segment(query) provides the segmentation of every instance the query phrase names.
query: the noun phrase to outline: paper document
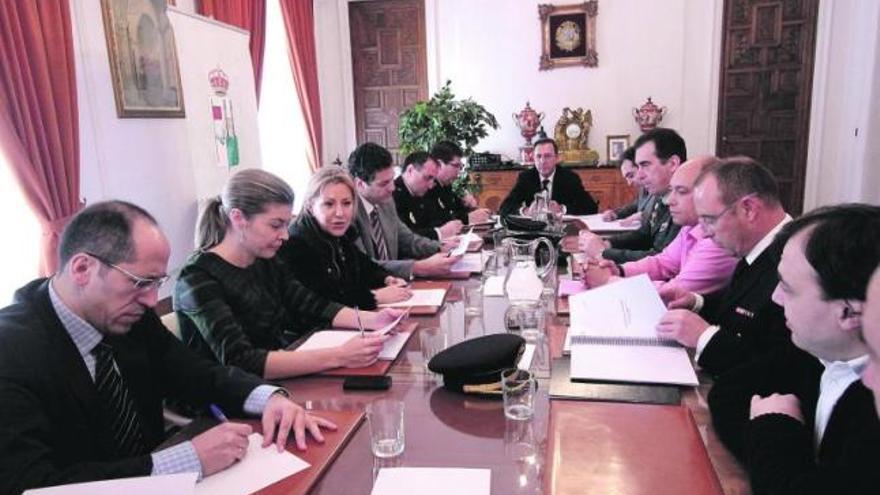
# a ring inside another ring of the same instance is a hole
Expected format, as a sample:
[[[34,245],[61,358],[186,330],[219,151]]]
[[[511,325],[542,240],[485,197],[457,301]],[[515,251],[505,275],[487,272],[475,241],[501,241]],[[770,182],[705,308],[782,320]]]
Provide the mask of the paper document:
[[[479,236],[473,233],[473,227],[465,234],[460,236],[458,247],[451,251],[450,256],[459,256],[464,254],[467,252],[469,244],[473,241],[477,241],[481,239]]]
[[[131,495],[153,495],[157,494],[168,495],[193,495],[197,477],[197,473],[182,473],[177,474],[118,479],[63,485],[27,490],[22,495],[116,495],[120,494]]]
[[[524,351],[517,365],[518,369],[527,371],[530,369],[536,348],[536,344],[530,344],[526,343]]]
[[[571,378],[604,381],[615,381],[645,383],[668,383],[684,385],[698,385],[697,379],[686,350],[673,341],[661,339],[656,333],[656,326],[666,309],[655,287],[645,274],[634,277],[621,279],[601,287],[570,296],[569,300],[571,320],[564,348],[571,353]]]
[[[249,437],[248,451],[242,460],[234,464],[227,469],[207,477],[196,485],[195,495],[244,495],[252,493],[280,480],[288,477],[309,467],[308,463],[287,451],[278,452],[274,444],[265,448],[261,446],[263,439],[262,435],[253,432]]]
[[[598,232],[618,232],[639,230],[638,229],[640,225],[637,223],[630,225],[623,225],[620,220],[608,221],[604,221],[601,214],[595,214],[582,216],[568,215],[564,216],[564,220],[579,220],[585,224],[591,231]]]
[[[504,285],[505,277],[500,275],[488,277],[485,281],[483,292],[484,296],[488,297],[499,296],[504,297]]]
[[[343,330],[324,330],[313,333],[303,344],[296,348],[296,350],[313,350],[337,347],[342,345],[353,337],[361,337],[357,331]],[[400,351],[405,345],[411,334],[410,332],[403,332],[390,335],[386,341],[385,341],[378,357],[379,360],[394,360]],[[374,332],[367,332],[366,335],[371,335],[380,331]]]
[[[421,495],[445,495],[452,494],[489,495],[491,486],[491,469],[437,468],[381,468],[373,486],[372,495],[411,495],[417,493]]]
[[[559,280],[558,295],[560,297],[565,297],[584,292],[588,290],[582,280],[561,279]]]
[[[450,271],[455,272],[463,272],[478,273],[482,272],[482,253],[478,252],[473,253],[465,253],[462,258],[455,263],[450,267]]]
[[[388,333],[394,329],[401,321],[409,315],[409,311],[407,310],[400,315],[387,325],[375,331],[380,335],[384,335]]]
[[[381,304],[380,307],[402,307],[425,306],[442,306],[446,292],[446,289],[414,289],[410,298],[404,301]]]

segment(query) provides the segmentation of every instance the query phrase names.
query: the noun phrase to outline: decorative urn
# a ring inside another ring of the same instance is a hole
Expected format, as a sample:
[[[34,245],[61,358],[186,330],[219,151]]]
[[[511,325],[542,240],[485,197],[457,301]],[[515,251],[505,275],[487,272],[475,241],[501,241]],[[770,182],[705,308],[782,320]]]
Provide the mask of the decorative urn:
[[[660,123],[666,111],[666,106],[660,107],[653,103],[651,97],[648,97],[646,102],[640,108],[633,108],[633,115],[642,132],[647,132],[657,127]]]
[[[521,163],[528,165],[534,163],[533,154],[534,149],[532,145],[532,140],[541,124],[544,114],[543,112],[537,112],[530,107],[530,103],[527,102],[525,108],[518,113],[513,113],[513,118],[522,135],[525,139],[525,145],[520,147]]]

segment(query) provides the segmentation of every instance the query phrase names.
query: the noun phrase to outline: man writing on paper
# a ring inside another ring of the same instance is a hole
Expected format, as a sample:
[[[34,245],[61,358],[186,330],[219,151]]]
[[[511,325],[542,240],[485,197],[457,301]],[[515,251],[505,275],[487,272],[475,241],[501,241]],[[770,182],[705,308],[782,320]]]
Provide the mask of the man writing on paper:
[[[463,223],[457,219],[452,219],[439,225],[435,222],[436,212],[427,195],[435,186],[435,182],[439,169],[437,162],[425,152],[414,152],[405,157],[403,173],[394,181],[395,187],[393,197],[398,216],[402,222],[415,233],[434,240],[448,239],[458,234],[461,230]]]
[[[880,262],[880,206],[849,204],[818,209],[786,225],[778,237],[784,248],[778,268],[780,281],[772,298],[783,306],[793,344],[780,347],[771,354],[721,376],[709,394],[708,400],[716,432],[729,449],[746,464],[754,493],[791,494],[857,494],[876,493],[880,483],[877,461],[880,456],[880,426],[871,395],[859,379],[868,363],[867,349],[860,337],[867,285],[872,271]]]
[[[32,281],[16,293],[16,302],[0,311],[0,493],[18,493],[27,488],[113,478],[192,472],[205,477],[226,468],[245,454],[251,427],[227,422],[174,447],[153,451],[163,439],[162,401],[170,397],[203,406],[213,402],[233,415],[263,415],[264,447],[277,435],[276,446],[282,449],[292,427],[299,448],[305,448],[306,431],[322,442],[320,427],[334,427],[330,422],[310,416],[288,399],[284,391],[242,371],[210,363],[185,348],[162,324],[153,310],[157,302],[159,286],[165,281],[170,245],[153,218],[145,210],[126,202],[114,201],[93,204],[75,216],[64,231],[59,248],[60,271],[51,278]]]
[[[359,146],[349,155],[348,168],[354,180],[358,193],[357,215],[355,225],[359,233],[356,245],[364,252],[397,277],[410,280],[415,276],[427,277],[449,275],[451,266],[461,257],[451,257],[440,251],[445,246],[441,242],[424,237],[413,232],[398,217],[393,199],[394,181],[393,159],[389,151],[377,144],[368,142]],[[450,247],[458,241],[454,238],[450,238]]]
[[[486,208],[478,208],[477,201],[469,191],[462,196],[460,196],[454,192],[452,186],[462,171],[462,163],[463,151],[456,143],[449,141],[441,141],[434,145],[430,151],[431,157],[440,165],[436,178],[437,185],[427,194],[427,201],[432,204],[435,214],[436,222],[442,223],[457,219],[466,224],[473,224],[486,222],[490,220],[491,211]]]
[[[781,206],[777,184],[771,172],[750,158],[732,157],[705,168],[695,182],[694,205],[705,234],[723,249],[740,259],[727,290],[703,297],[680,288],[664,289],[661,294],[670,309],[662,318],[657,329],[661,335],[674,339],[686,347],[696,348],[696,363],[709,373],[718,374],[788,341],[789,335],[781,308],[770,300],[770,296],[779,281],[776,270],[782,247],[773,242],[775,235],[791,218]]]
[[[698,220],[693,199],[693,185],[697,177],[706,166],[716,163],[718,159],[712,156],[702,156],[686,162],[676,170],[670,182],[671,188],[668,198],[668,207],[674,223],[681,226],[678,236],[661,253],[619,265],[606,259],[595,263],[589,262],[583,265],[583,281],[589,287],[596,287],[622,276],[628,277],[646,273],[660,290],[677,288],[702,294],[716,292],[727,287],[738,260],[716,244],[704,231]]]
[[[602,258],[619,263],[637,260],[662,251],[678,235],[679,227],[673,223],[666,202],[669,194],[671,177],[680,164],[687,160],[687,152],[684,139],[673,129],[656,128],[640,136],[634,144],[636,164],[638,168],[637,180],[652,196],[651,201],[645,206],[640,227],[635,231],[615,235],[606,240],[595,234],[588,231],[581,231],[579,238],[579,247],[588,257],[596,259]]]
[[[558,214],[586,215],[596,213],[598,206],[584,187],[579,176],[566,168],[557,166],[561,160],[556,143],[553,139],[545,138],[537,141],[534,147],[535,168],[520,172],[514,186],[499,208],[500,214],[504,216],[521,213],[527,214],[537,192],[547,191],[550,200],[549,209]]]
[[[616,220],[620,220],[622,225],[634,225],[639,224],[641,217],[650,197],[646,190],[639,181],[637,176],[638,168],[635,164],[635,149],[630,146],[624,152],[621,157],[620,170],[622,176],[629,187],[638,187],[638,193],[636,199],[628,204],[612,210],[605,210],[602,214],[602,219],[607,222]]]

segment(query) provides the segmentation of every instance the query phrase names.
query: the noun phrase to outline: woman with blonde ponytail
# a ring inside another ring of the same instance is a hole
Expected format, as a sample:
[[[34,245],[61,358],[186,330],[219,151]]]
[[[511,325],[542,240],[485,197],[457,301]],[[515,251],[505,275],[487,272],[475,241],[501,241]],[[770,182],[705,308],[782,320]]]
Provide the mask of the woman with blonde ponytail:
[[[377,359],[385,337],[355,337],[337,348],[301,351],[285,349],[309,330],[320,327],[357,328],[357,318],[354,310],[320,296],[298,282],[276,254],[288,236],[288,227],[292,216],[293,192],[285,182],[273,174],[257,169],[247,169],[237,173],[229,179],[221,195],[208,201],[199,220],[196,243],[198,247],[181,271],[174,291],[174,308],[179,318],[182,338],[186,344],[206,357],[270,379],[301,375],[337,367],[360,367],[369,365]],[[367,328],[380,328],[394,319],[399,312],[384,309],[380,312],[361,311],[361,316]]]

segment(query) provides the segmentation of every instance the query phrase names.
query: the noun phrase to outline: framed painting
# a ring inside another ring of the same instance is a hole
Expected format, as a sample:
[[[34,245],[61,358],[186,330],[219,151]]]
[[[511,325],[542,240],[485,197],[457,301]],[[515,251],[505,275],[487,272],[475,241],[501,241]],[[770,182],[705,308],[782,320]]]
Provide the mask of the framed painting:
[[[598,12],[598,0],[593,0],[578,4],[556,5],[540,4],[538,9],[542,32],[542,53],[539,66],[539,70],[548,70],[560,67],[573,66],[596,67],[598,63],[598,56],[596,50],[596,19]]]
[[[117,113],[120,118],[185,118],[185,111],[173,30],[166,13],[167,0],[101,0],[102,11]]]
[[[620,161],[624,152],[630,145],[630,135],[610,135],[606,137],[607,144],[606,142],[607,161],[611,163],[615,163]]]

